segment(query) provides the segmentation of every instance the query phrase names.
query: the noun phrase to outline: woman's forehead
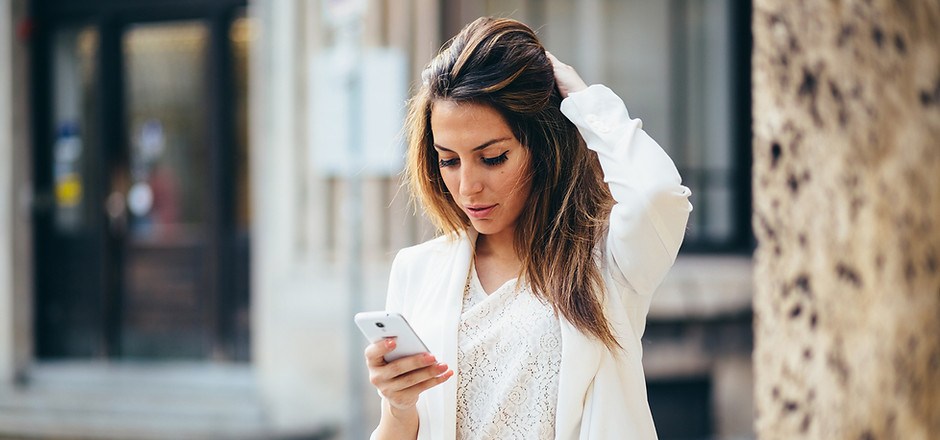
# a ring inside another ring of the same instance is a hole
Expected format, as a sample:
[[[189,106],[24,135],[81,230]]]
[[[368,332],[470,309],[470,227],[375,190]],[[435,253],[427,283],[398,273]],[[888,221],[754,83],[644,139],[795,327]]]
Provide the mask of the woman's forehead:
[[[430,122],[435,144],[449,149],[470,147],[474,148],[490,140],[509,137],[515,140],[512,131],[501,114],[491,106],[484,104],[443,100],[432,103]]]

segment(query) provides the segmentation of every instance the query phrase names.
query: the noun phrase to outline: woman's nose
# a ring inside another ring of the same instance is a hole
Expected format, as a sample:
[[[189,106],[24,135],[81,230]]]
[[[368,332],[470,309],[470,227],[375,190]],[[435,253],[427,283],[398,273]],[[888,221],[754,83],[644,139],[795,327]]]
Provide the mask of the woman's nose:
[[[482,191],[483,187],[482,177],[479,168],[475,166],[467,166],[465,165],[461,167],[460,174],[460,181],[459,190],[461,195],[466,196],[474,194]]]

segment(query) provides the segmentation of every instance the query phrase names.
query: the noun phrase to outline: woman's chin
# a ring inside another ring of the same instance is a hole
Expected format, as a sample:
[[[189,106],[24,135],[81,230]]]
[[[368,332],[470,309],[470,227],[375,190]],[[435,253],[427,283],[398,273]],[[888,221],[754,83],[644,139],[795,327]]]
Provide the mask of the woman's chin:
[[[501,233],[505,231],[506,227],[505,225],[495,223],[491,220],[487,219],[471,219],[471,224],[475,231],[482,235],[496,235]]]

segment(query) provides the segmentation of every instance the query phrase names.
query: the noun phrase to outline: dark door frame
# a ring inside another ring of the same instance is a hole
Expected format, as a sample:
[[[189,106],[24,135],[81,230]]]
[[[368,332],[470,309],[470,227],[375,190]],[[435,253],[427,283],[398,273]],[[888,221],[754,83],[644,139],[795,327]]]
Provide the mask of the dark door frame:
[[[210,31],[207,88],[207,137],[209,144],[209,205],[207,224],[207,320],[211,335],[211,357],[219,359],[246,358],[245,349],[236,346],[233,314],[234,305],[229,297],[236,287],[232,277],[236,251],[249,252],[236,244],[234,185],[235,177],[234,124],[232,63],[229,30],[237,11],[247,5],[247,0],[138,0],[131,4],[123,0],[34,0],[31,5],[31,16],[37,30],[32,40],[31,64],[35,80],[31,86],[33,129],[33,165],[36,205],[33,213],[35,253],[35,283],[34,326],[42,327],[42,304],[46,280],[55,273],[40,259],[50,254],[59,243],[47,233],[53,230],[52,121],[51,35],[55,30],[68,25],[94,25],[98,30],[100,40],[96,63],[97,130],[101,142],[85,147],[90,160],[97,164],[95,176],[90,176],[85,195],[93,207],[89,221],[95,226],[81,244],[88,250],[87,267],[95,269],[92,289],[99,292],[88,309],[99,328],[95,330],[101,337],[89,357],[118,357],[121,316],[120,292],[123,277],[120,261],[123,244],[108,233],[108,218],[103,209],[110,185],[107,175],[110,169],[126,158],[121,36],[129,24],[194,19],[207,21]],[[43,346],[50,334],[64,329],[34,328],[37,357],[44,358],[63,356]]]

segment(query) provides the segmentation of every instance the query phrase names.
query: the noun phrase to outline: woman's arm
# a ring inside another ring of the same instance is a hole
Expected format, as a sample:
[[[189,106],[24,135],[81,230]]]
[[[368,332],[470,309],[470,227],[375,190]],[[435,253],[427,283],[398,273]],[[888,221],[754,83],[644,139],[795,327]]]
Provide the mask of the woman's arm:
[[[613,277],[628,284],[640,294],[651,294],[659,284],[673,263],[683,239],[688,217],[692,207],[688,200],[691,191],[683,185],[673,162],[661,147],[643,130],[640,119],[631,119],[622,100],[608,88],[600,85],[582,87],[584,83],[573,69],[550,57],[555,64],[556,80],[564,98],[560,109],[578,128],[588,147],[597,153],[607,182],[616,203],[611,213],[607,247]]]
[[[416,406],[419,397],[422,392],[446,381],[455,374],[453,370],[449,370],[446,364],[440,363],[431,354],[420,354],[395,360],[390,363],[385,362],[384,355],[392,351],[396,346],[395,339],[387,339],[368,346],[364,353],[371,383],[376,387],[382,397],[382,406],[380,424],[371,436],[372,440],[393,439],[417,439],[419,424],[419,415]],[[403,293],[408,291],[406,259],[401,257],[407,250],[402,250],[394,260],[390,271],[389,284],[386,300],[386,310],[404,313],[407,301]]]
[[[368,346],[365,351],[366,362],[370,375],[370,382],[379,390],[383,397],[380,423],[373,436],[375,440],[390,439],[417,439],[419,420],[416,405],[420,393],[449,379],[454,373],[444,364],[438,363],[432,355],[425,353],[399,359],[389,363],[385,362],[384,356],[395,348],[395,339],[386,339]]]
[[[387,400],[383,399],[382,406],[381,419],[374,436],[374,440],[396,439],[416,439],[418,434],[419,420],[417,409],[415,407],[405,410],[398,410],[390,406]]]

